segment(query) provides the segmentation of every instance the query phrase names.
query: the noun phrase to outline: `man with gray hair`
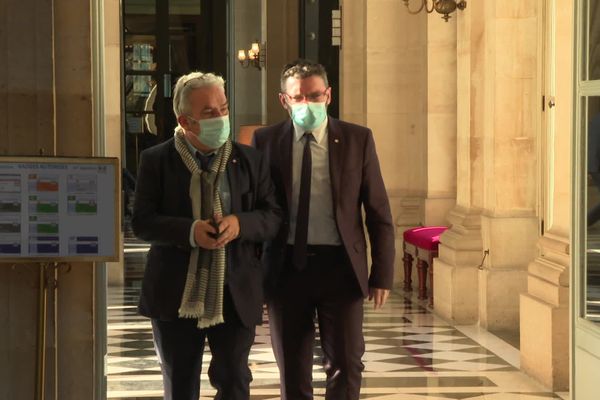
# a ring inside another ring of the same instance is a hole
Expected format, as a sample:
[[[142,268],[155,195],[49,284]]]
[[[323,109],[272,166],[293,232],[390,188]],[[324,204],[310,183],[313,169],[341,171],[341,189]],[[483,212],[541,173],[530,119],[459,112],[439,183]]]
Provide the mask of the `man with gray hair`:
[[[286,400],[313,399],[312,370],[315,333],[314,315],[318,317],[320,341],[325,358],[326,400],[358,400],[363,366],[361,360],[365,347],[362,331],[363,299],[368,297],[378,309],[385,303],[393,283],[394,247],[394,226],[375,148],[373,135],[370,129],[339,120],[326,115],[332,96],[323,65],[304,60],[298,60],[284,67],[281,76],[280,102],[290,117],[281,123],[257,130],[254,137],[256,147],[263,152],[269,162],[274,183],[285,213],[279,234],[265,250],[268,273],[268,305],[272,342],[281,378],[281,397]],[[363,209],[370,242],[372,264],[369,272],[367,266],[367,249],[363,227]]]
[[[255,336],[255,326],[262,323],[263,275],[259,260],[263,242],[272,238],[278,230],[281,218],[281,211],[275,200],[274,189],[266,162],[258,152],[250,147],[231,142],[228,105],[222,78],[210,73],[194,72],[180,78],[175,86],[173,106],[178,125],[172,139],[142,152],[139,166],[132,222],[134,233],[141,239],[151,243],[143,280],[139,308],[141,314],[151,319],[155,345],[163,375],[165,400],[198,400],[200,392],[200,377],[205,338],[209,341],[212,357],[208,373],[211,384],[218,390],[215,399],[248,399],[251,374],[248,365],[249,352]]]

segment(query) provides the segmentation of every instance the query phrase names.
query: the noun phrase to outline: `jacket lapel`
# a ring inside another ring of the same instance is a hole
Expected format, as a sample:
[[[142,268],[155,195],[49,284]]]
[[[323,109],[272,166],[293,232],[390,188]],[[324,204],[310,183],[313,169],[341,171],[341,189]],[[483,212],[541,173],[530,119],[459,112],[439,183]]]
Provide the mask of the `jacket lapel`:
[[[289,119],[284,125],[279,138],[279,160],[278,164],[281,169],[282,179],[285,191],[288,210],[291,208],[292,188],[292,148],[294,131],[292,122]]]
[[[341,177],[344,159],[344,153],[345,141],[343,140],[342,133],[337,120],[331,117],[328,117],[328,139],[330,175],[332,187],[332,197],[334,209],[335,211],[337,209],[338,193],[339,193]]]
[[[238,192],[240,179],[240,161],[238,153],[234,144],[232,151],[227,167],[226,171],[229,184],[231,203],[231,212],[233,213],[242,211],[241,196]]]
[[[175,147],[175,143],[173,139],[170,139],[171,143],[169,144],[170,164],[168,171],[170,172],[169,179],[174,179],[177,183],[175,187],[178,188],[179,194],[185,201],[189,208],[191,214],[191,207],[192,209],[191,201],[189,197],[189,191],[191,174],[184,163]]]

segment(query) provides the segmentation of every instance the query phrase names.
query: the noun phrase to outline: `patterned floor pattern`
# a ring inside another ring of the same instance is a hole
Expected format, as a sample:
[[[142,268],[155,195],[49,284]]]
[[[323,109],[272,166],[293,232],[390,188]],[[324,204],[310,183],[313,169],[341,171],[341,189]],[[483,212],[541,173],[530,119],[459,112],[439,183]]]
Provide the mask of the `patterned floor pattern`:
[[[553,394],[518,370],[518,351],[492,335],[475,327],[454,327],[436,317],[424,304],[397,291],[391,297],[384,309],[373,311],[371,303],[366,303],[364,330],[366,348],[361,399],[384,400],[445,400],[449,399],[492,400],[535,400],[569,398],[564,394]],[[149,320],[138,315],[136,310],[144,253],[136,250],[126,254],[126,287],[109,287],[108,356],[107,365],[108,399],[154,399],[162,397],[162,384],[159,365],[154,350]],[[268,321],[265,313],[263,325],[257,329],[257,336],[249,360],[254,379],[251,386],[251,399],[279,399],[278,373],[270,343]],[[313,371],[316,399],[323,399],[325,375],[320,365],[320,352],[317,346]],[[215,392],[208,382],[207,376],[203,373],[202,378],[201,399],[211,399]],[[206,366],[210,360],[209,346],[203,362]]]

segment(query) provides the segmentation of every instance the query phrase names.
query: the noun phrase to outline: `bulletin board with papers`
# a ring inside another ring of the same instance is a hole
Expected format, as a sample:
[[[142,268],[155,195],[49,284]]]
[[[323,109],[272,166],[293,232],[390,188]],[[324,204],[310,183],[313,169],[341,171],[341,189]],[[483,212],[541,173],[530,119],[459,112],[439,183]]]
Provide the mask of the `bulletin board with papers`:
[[[119,166],[118,158],[22,157],[0,157],[0,262],[93,261],[117,261],[119,257]]]

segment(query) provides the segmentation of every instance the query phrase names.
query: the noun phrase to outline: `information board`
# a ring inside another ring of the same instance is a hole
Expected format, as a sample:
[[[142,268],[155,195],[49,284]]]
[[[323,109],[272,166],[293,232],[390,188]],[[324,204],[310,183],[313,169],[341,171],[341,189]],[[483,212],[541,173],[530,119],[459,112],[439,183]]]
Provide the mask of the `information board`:
[[[0,262],[33,260],[41,262],[46,261],[115,261],[119,260],[118,192],[118,159],[114,158],[25,157],[0,157]]]

